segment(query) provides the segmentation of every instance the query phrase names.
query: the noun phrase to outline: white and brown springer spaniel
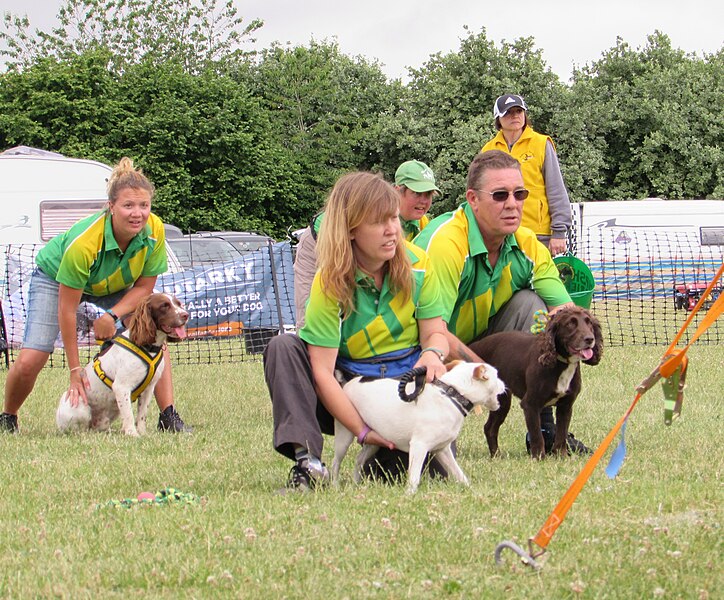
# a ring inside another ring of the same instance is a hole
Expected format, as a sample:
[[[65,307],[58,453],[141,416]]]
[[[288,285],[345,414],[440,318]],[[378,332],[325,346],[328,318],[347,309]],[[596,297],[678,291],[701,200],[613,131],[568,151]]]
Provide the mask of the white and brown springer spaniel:
[[[165,367],[164,352],[166,342],[178,342],[186,337],[185,328],[189,315],[175,296],[165,293],[153,293],[142,300],[130,317],[127,329],[105,344],[95,359],[85,366],[85,376],[91,387],[85,389],[89,404],[79,403],[76,407],[70,405],[66,391],[61,398],[56,415],[56,422],[60,431],[85,430],[107,431],[111,423],[120,415],[122,432],[128,435],[137,436],[145,434],[147,410],[155,388]],[[135,424],[131,404],[137,397],[138,403]]]

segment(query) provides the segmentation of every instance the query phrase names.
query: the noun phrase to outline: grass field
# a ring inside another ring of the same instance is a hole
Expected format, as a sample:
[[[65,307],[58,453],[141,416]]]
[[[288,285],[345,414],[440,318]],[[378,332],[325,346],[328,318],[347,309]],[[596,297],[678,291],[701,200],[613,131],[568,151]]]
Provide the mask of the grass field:
[[[174,373],[179,412],[196,428],[192,435],[172,436],[153,431],[143,439],[128,439],[117,433],[60,436],[55,430],[53,410],[67,380],[64,370],[46,369],[20,415],[20,436],[0,435],[0,538],[0,598],[315,598],[722,598],[722,398],[724,390],[724,346],[696,346],[689,351],[691,361],[682,417],[667,428],[663,422],[663,391],[659,384],[645,395],[631,417],[627,431],[628,457],[618,478],[610,481],[603,471],[610,452],[596,470],[543,556],[543,569],[534,572],[506,552],[504,566],[495,566],[493,550],[505,538],[523,545],[536,533],[585,463],[583,457],[532,462],[525,453],[523,412],[515,406],[501,431],[502,458],[490,460],[482,433],[484,417],[469,416],[459,442],[459,462],[471,481],[471,488],[424,479],[417,496],[408,497],[401,486],[351,483],[352,456],[343,465],[343,485],[312,494],[280,496],[274,492],[284,484],[290,464],[271,448],[271,409],[259,362],[177,367]],[[584,368],[584,389],[575,406],[572,431],[592,447],[599,443],[632,403],[635,387],[656,365],[664,348],[608,348],[600,366]],[[169,487],[200,497],[199,503],[113,508],[106,503]]]

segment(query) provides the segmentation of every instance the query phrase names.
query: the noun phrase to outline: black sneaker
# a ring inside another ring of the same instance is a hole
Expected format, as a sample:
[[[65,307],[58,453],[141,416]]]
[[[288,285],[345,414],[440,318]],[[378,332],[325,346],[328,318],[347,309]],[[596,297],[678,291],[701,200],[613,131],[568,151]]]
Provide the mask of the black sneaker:
[[[158,430],[163,432],[178,433],[191,433],[194,429],[190,426],[185,424],[173,405],[170,405],[159,415]]]
[[[583,454],[587,454],[589,455],[593,454],[593,450],[589,448],[583,443],[575,438],[573,434],[569,432],[567,442],[568,448],[571,453]]]
[[[543,435],[544,441],[544,449],[546,454],[549,454],[551,452],[555,439],[555,425],[545,425],[540,429]],[[527,453],[530,454],[530,437],[529,433],[526,433],[525,441]]]
[[[325,465],[317,460],[318,466],[313,466],[306,460],[291,467],[286,487],[280,491],[282,494],[292,492],[308,492],[325,486],[329,481],[329,473]]]
[[[404,479],[408,470],[409,454],[397,449],[392,450],[381,447],[372,458],[365,462],[362,468],[362,474],[364,478],[375,480],[385,483],[392,484],[401,483]]]
[[[593,451],[580,441],[575,438],[572,433],[569,432],[567,442],[569,452],[577,454],[593,454]],[[546,454],[551,452],[555,438],[555,426],[553,427],[545,427],[541,429],[543,434]],[[530,454],[530,437],[527,432],[525,440],[527,452]]]
[[[0,414],[0,432],[9,433],[18,433],[19,431],[17,415],[14,415],[4,412]]]

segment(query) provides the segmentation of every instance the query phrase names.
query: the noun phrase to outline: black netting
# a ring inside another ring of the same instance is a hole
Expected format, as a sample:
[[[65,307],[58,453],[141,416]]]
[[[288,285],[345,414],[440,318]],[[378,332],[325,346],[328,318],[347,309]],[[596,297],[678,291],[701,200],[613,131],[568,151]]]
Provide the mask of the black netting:
[[[187,329],[190,339],[170,347],[176,364],[219,363],[258,359],[272,336],[294,328],[294,305],[292,249],[288,242],[270,243],[235,260],[218,264],[200,266],[175,273],[166,273],[157,279],[156,290],[174,293],[185,304],[190,314]],[[2,303],[7,344],[11,358],[21,345],[25,323],[28,285],[34,266],[34,256],[41,246],[27,245],[0,245],[2,253]],[[82,301],[78,314],[78,332],[81,349],[81,361],[90,359],[97,349],[92,331],[92,322],[102,311],[93,305]],[[58,350],[51,356],[50,365],[64,365],[64,356],[59,338],[56,343]]]
[[[646,230],[618,231],[603,228],[589,229],[586,238],[571,240],[578,256],[592,271],[595,281],[591,309],[601,320],[608,345],[665,345],[671,342],[706,286],[722,264],[722,245],[702,245],[696,234]],[[233,261],[166,274],[158,278],[157,288],[175,293],[186,305],[191,315],[188,327],[191,338],[172,347],[175,362],[180,365],[258,360],[270,337],[294,328],[294,305],[292,248],[287,241],[269,245]],[[24,324],[28,282],[33,268],[33,258],[40,246],[0,246],[2,253],[2,298],[0,356],[6,346],[11,359],[20,346]],[[84,304],[79,316],[79,338],[83,344],[81,360],[89,360],[96,350],[90,325],[97,312]],[[719,320],[707,330],[697,343],[720,344],[724,341],[724,324]],[[65,356],[59,350],[51,358],[51,365],[63,365]],[[720,283],[709,303],[722,291]]]

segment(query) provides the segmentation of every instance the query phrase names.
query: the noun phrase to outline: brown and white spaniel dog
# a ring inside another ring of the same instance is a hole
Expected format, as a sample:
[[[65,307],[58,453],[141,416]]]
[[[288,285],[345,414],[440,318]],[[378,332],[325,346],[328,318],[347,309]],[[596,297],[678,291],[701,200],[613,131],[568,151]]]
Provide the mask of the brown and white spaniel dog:
[[[581,389],[580,362],[596,366],[602,358],[603,348],[602,334],[599,322],[589,311],[575,305],[559,310],[551,317],[543,333],[535,335],[527,332],[511,331],[492,334],[470,344],[470,348],[484,360],[497,368],[499,376],[506,385],[506,392],[499,397],[500,409],[490,413],[484,429],[491,457],[498,453],[498,432],[510,409],[511,393],[520,399],[531,443],[531,457],[543,458],[545,454],[544,440],[541,431],[540,413],[545,406],[556,405],[556,433],[552,453],[568,455],[567,440],[573,405]]]
[[[56,423],[61,431],[88,430],[107,431],[112,423],[120,414],[122,433],[133,436],[143,435],[146,430],[146,414],[156,385],[165,367],[164,353],[166,342],[176,342],[186,337],[185,328],[189,315],[176,297],[166,293],[153,293],[142,300],[130,317],[127,329],[106,343],[95,359],[84,368],[85,376],[90,385],[86,390],[88,405],[81,403],[72,407],[65,392],[61,398],[56,415]],[[134,423],[131,403],[138,398],[137,416]]]

